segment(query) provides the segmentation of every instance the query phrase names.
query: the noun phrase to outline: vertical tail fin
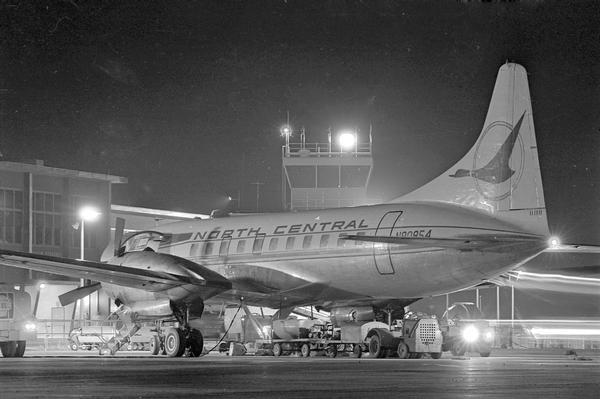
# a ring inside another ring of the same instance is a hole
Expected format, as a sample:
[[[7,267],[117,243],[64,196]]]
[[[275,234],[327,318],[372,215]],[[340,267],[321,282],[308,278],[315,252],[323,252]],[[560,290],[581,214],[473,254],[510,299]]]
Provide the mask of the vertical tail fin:
[[[442,201],[480,209],[523,228],[527,231],[544,235],[548,235],[548,229],[542,183],[541,179],[529,89],[526,70],[520,64],[508,63],[500,67],[483,129],[476,143],[463,158],[447,171],[422,187],[393,201]]]

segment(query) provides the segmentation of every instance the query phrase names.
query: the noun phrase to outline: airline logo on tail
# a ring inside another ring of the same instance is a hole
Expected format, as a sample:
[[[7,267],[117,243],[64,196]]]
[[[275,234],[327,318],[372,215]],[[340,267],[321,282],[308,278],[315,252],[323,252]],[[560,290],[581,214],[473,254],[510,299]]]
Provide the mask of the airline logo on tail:
[[[497,121],[489,125],[484,131],[475,151],[472,169],[457,169],[454,174],[448,176],[455,178],[472,177],[479,192],[485,197],[492,200],[500,200],[506,198],[517,185],[521,177],[524,165],[523,144],[519,134],[525,114],[524,111],[514,128],[508,122]],[[506,134],[504,141],[499,138]],[[515,147],[519,150],[514,152]],[[502,145],[498,148],[500,141]]]

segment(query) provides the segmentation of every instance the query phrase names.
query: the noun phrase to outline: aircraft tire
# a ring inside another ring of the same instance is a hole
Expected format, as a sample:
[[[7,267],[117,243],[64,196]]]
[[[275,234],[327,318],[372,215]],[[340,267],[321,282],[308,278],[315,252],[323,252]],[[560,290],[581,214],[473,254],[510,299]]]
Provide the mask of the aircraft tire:
[[[492,352],[486,351],[488,352],[480,352],[480,356],[483,357],[489,357],[491,353]]]
[[[204,350],[204,344],[202,332],[196,329],[192,329],[190,332],[187,343],[188,343],[190,356],[197,357],[201,356]]]
[[[174,328],[169,328],[165,336],[165,340],[164,344],[166,355],[169,357],[179,357],[183,354],[185,349],[184,338],[182,331],[178,329]]]
[[[432,359],[440,359],[442,356],[442,352],[431,352],[430,355]]]
[[[152,355],[158,355],[160,351],[160,341],[158,336],[157,335],[153,335],[150,340],[149,347],[150,345],[150,351]]]

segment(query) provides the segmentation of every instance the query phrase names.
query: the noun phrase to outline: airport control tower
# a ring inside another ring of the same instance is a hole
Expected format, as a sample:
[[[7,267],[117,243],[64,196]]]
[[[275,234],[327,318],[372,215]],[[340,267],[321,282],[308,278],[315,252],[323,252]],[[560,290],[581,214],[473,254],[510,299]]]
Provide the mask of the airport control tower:
[[[290,210],[308,210],[363,205],[368,204],[367,193],[367,188],[370,178],[373,164],[372,157],[372,141],[370,132],[368,142],[364,143],[359,142],[360,134],[358,130],[341,132],[332,139],[332,133],[328,133],[328,143],[306,143],[304,129],[300,132],[301,143],[290,143],[291,128],[285,126],[280,130],[286,141],[282,149],[283,191],[282,195],[284,208]]]

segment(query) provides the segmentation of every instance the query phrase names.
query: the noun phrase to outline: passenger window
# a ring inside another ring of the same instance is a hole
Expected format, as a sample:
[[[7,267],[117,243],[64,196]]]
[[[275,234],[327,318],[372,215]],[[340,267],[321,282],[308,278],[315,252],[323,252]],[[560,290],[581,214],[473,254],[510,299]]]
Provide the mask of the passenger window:
[[[269,243],[269,251],[275,251],[277,249],[278,243],[278,238],[271,238],[270,242]]]
[[[213,248],[213,243],[211,242],[206,242],[203,248],[203,256],[207,256],[212,254]]]
[[[253,248],[252,250],[254,254],[259,254],[262,252],[262,248],[264,243],[264,235],[262,236],[258,236],[254,239]]]
[[[245,240],[240,240],[237,245],[237,253],[243,253],[245,249]]]
[[[302,246],[304,250],[310,248],[312,237],[313,236],[308,235],[304,237]]]
[[[323,248],[323,247],[327,247],[329,239],[329,235],[322,235],[320,239],[320,247]]]
[[[226,256],[228,253],[230,242],[229,238],[221,242],[219,250],[219,255],[222,256]]]
[[[288,237],[286,241],[286,249],[289,250],[294,248],[295,238],[296,237]]]
[[[198,243],[194,243],[191,245],[190,252],[190,256],[195,257],[199,255],[200,251],[200,244]]]
[[[337,243],[337,247],[344,247],[346,246],[346,242],[350,240],[345,239],[340,237],[339,239],[338,237]]]

